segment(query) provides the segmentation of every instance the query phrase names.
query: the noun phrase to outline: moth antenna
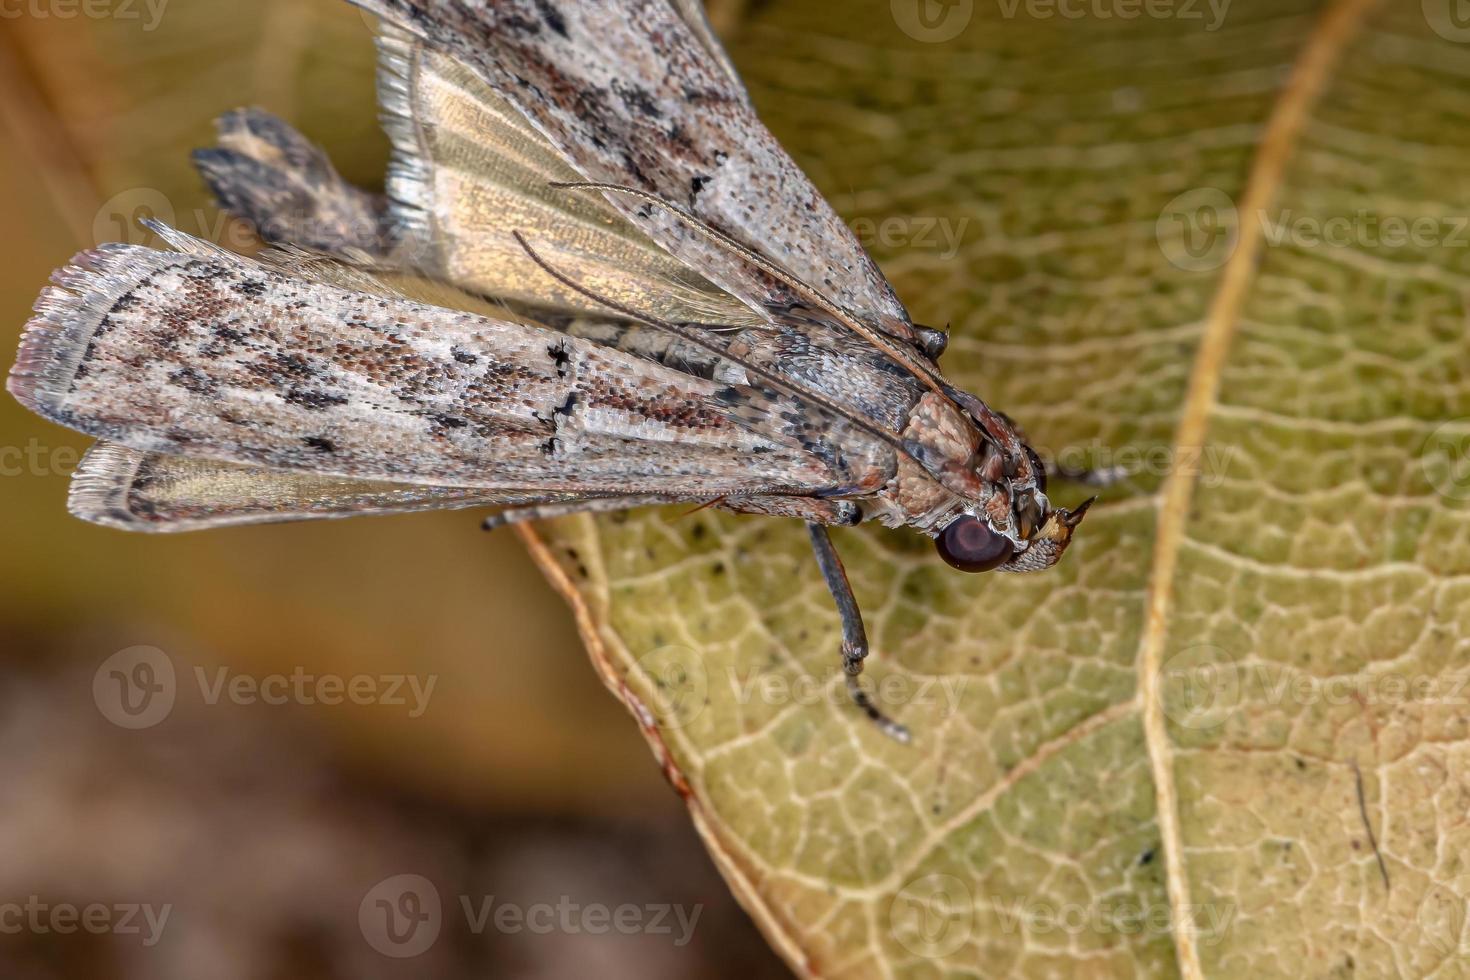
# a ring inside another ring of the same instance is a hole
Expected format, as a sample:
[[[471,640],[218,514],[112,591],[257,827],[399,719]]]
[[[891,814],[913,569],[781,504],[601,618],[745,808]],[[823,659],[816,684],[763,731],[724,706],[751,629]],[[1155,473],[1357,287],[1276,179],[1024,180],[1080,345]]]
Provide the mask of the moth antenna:
[[[938,394],[945,395],[945,385],[931,370],[892,345],[880,334],[834,303],[813,287],[779,265],[705,222],[687,209],[640,189],[619,185],[594,182],[553,182],[550,186],[564,189],[593,190],[630,195],[669,212],[708,238],[779,281],[862,337]]]
[[[511,232],[531,259],[549,275],[572,290],[633,320],[669,333],[694,346],[705,350],[738,365],[774,387],[848,422],[884,443],[920,467],[930,479],[936,479],[911,453],[900,436],[852,413],[821,395],[763,368],[728,353],[724,348],[680,327],[638,311],[597,293],[556,269],[535,251],[520,231]]]

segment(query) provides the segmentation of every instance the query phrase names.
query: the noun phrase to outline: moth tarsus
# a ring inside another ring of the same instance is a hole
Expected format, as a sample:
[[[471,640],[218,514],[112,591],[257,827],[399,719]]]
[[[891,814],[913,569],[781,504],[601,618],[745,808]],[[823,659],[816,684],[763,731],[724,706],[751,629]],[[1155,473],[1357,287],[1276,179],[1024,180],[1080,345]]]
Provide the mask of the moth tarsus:
[[[909,738],[858,683],[869,650],[861,613],[826,528],[876,522],[934,538],[940,558],[965,571],[1037,572],[1059,561],[1089,503],[1070,511],[1051,504],[1045,466],[1014,421],[945,379],[938,365],[949,333],[915,324],[861,243],[760,121],[694,0],[477,0],[353,0],[381,19],[379,97],[393,154],[385,195],[370,195],[344,182],[325,154],[282,120],[252,109],[222,119],[218,146],[195,157],[217,197],[274,244],[252,259],[156,225],[170,252],[116,244],[79,254],[39,299],[7,387],[29,409],[101,440],[78,468],[68,506],[79,518],[128,530],[163,531],[458,507],[500,507],[485,526],[666,503],[803,521],[841,622],[842,673],[856,706],[892,738]],[[1114,472],[1059,471],[1094,486]]]
[[[905,726],[890,719],[860,686],[859,679],[870,651],[863,618],[844,566],[825,526],[808,522],[808,532],[818,566],[836,606],[841,622],[841,645],[843,673],[849,697],[881,731],[903,744],[911,741],[911,734]]]

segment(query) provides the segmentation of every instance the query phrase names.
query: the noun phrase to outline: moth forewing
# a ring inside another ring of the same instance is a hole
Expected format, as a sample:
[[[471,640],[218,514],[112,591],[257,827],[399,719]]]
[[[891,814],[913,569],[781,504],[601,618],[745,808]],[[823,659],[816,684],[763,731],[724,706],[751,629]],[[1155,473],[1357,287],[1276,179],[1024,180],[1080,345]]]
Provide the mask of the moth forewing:
[[[672,492],[691,494],[817,493],[843,485],[845,476],[784,431],[793,405],[759,398],[555,331],[293,278],[256,262],[222,254],[177,254],[124,245],[86,252],[45,292],[24,342],[9,388],[25,405],[55,421],[139,451],[187,455],[257,466],[437,486],[585,494]]]

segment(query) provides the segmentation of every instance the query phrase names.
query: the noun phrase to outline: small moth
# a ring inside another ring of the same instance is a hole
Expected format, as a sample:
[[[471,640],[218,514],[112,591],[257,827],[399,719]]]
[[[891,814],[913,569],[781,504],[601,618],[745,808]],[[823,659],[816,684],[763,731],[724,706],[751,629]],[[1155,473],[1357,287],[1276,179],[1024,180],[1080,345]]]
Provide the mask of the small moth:
[[[947,382],[937,364],[947,335],[914,323],[862,246],[763,125],[695,0],[353,0],[381,20],[379,99],[394,153],[384,196],[346,185],[322,152],[280,120],[252,109],[224,116],[217,147],[196,153],[196,163],[221,203],[276,245],[250,259],[154,224],[171,252],[115,243],[78,254],[40,296],[7,387],[37,414],[100,439],[75,474],[68,507],[79,518],[126,530],[163,531],[440,508],[496,506],[488,525],[676,502],[802,520],[842,619],[842,661],[852,700],[886,731],[902,740],[907,730],[885,717],[857,682],[868,648],[861,615],[826,529],[872,521],[929,535],[947,563],[965,572],[1043,570],[1059,560],[1089,505],[1069,511],[1050,504],[1043,462],[1009,418]]]

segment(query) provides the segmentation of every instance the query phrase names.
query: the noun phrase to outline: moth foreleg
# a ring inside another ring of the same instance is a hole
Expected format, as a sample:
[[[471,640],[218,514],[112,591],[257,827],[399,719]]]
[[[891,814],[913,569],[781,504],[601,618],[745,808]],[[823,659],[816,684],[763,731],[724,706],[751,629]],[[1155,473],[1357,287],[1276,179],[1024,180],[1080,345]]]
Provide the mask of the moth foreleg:
[[[843,566],[825,526],[809,522],[807,527],[817,561],[837,608],[841,622],[843,668],[849,694],[855,704],[886,734],[903,743],[911,741],[910,730],[886,716],[874,703],[858,682],[869,648],[862,616]]]

